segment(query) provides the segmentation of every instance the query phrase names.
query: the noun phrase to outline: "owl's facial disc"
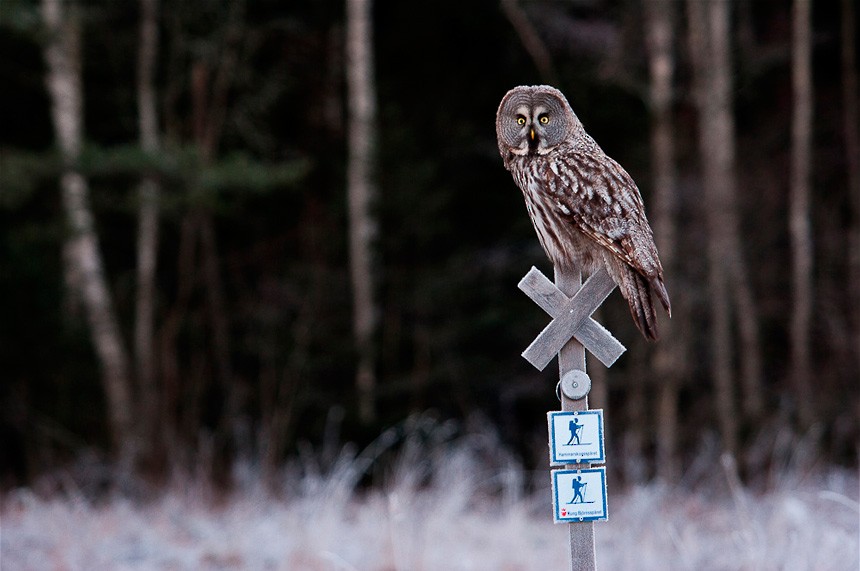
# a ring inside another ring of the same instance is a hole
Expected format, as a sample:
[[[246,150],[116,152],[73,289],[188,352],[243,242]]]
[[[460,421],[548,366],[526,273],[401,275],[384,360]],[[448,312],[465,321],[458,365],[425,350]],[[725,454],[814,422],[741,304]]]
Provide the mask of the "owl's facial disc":
[[[551,118],[550,110],[545,105],[537,105],[529,110],[527,123],[528,129],[528,154],[544,155],[548,153],[553,149],[555,145],[549,145],[549,134],[546,127],[550,124]]]
[[[518,134],[515,138],[519,145],[510,149],[513,154],[522,156],[530,154],[543,154],[549,151],[541,149],[543,137],[540,126],[546,124],[546,113],[543,109],[543,107],[535,108],[524,104],[517,107],[514,111],[513,117],[516,124],[516,129]]]

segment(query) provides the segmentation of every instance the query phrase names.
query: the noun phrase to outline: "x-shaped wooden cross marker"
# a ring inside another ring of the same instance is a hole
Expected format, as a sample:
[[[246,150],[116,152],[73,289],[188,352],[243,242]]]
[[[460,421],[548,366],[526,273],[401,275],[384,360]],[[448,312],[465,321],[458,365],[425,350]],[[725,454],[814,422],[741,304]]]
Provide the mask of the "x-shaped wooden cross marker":
[[[627,349],[603,327],[590,317],[608,296],[616,286],[605,270],[601,270],[592,275],[570,299],[536,268],[532,267],[517,286],[554,319],[549,324],[521,355],[539,370],[543,370],[573,336],[608,368]]]

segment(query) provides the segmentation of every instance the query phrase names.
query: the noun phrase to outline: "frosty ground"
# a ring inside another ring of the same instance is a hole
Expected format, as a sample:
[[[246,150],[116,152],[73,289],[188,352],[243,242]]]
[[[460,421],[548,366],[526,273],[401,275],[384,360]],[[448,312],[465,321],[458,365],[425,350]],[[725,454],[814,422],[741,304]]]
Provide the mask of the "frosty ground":
[[[567,568],[567,526],[552,524],[548,472],[526,472],[508,455],[497,450],[497,440],[474,434],[446,442],[407,440],[384,470],[377,467],[386,443],[359,453],[348,445],[321,453],[307,452],[282,469],[275,486],[265,485],[253,462],[237,463],[233,490],[225,495],[192,476],[176,477],[168,488],[137,500],[119,492],[100,498],[72,483],[47,496],[25,488],[4,494],[0,540],[0,569],[5,570],[243,569],[326,570],[542,570]],[[786,465],[753,488],[741,485],[730,457],[702,454],[677,483],[616,486],[609,479],[610,521],[596,524],[598,568],[610,570],[663,569],[696,570],[850,570],[860,568],[860,515],[857,471],[834,467]]]

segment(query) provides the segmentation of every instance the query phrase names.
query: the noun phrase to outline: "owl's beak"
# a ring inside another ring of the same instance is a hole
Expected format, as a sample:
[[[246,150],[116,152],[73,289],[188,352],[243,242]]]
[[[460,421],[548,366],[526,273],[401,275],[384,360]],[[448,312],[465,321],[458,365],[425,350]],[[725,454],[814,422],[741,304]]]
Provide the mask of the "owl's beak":
[[[533,127],[531,129],[530,127],[529,134],[530,140],[533,141],[535,140],[535,131]]]

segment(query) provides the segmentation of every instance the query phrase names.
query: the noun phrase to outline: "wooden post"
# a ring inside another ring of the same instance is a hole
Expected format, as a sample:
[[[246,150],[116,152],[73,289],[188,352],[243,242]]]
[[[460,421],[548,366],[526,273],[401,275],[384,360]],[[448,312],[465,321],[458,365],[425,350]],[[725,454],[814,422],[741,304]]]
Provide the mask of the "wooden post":
[[[585,522],[569,523],[569,538],[571,558],[570,570],[583,571],[592,571],[596,569],[596,561],[594,531],[594,522]],[[559,379],[563,378],[566,373],[573,370],[586,371],[585,347],[577,339],[572,337],[563,347],[558,355],[559,367]],[[577,293],[581,286],[581,273],[577,270],[562,270],[555,268],[555,284],[565,294],[570,297]],[[560,389],[561,411],[580,411],[588,409],[587,396],[577,400],[569,399]],[[590,464],[569,464],[565,468],[588,468]]]
[[[559,394],[562,413],[588,411],[587,395],[592,383],[586,373],[585,350],[589,350],[607,367],[611,366],[625,350],[624,346],[590,316],[617,286],[604,269],[595,272],[583,285],[580,270],[561,270],[556,267],[554,284],[533,266],[517,286],[553,318],[521,355],[540,371],[557,355],[559,360]],[[593,521],[606,519],[605,471],[601,468],[591,469],[588,462],[566,464],[566,470],[553,471],[554,518],[558,521],[568,521],[571,570],[592,571],[596,569],[595,543]],[[602,513],[571,517],[566,507],[560,510],[558,486],[559,478],[571,470],[602,474],[600,480],[603,487]],[[552,457],[556,458],[557,439],[553,422],[551,412],[549,421]],[[602,463],[603,453],[599,455]]]

